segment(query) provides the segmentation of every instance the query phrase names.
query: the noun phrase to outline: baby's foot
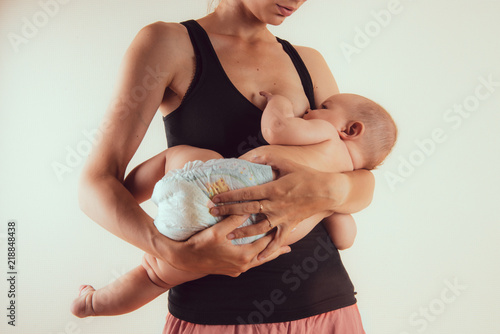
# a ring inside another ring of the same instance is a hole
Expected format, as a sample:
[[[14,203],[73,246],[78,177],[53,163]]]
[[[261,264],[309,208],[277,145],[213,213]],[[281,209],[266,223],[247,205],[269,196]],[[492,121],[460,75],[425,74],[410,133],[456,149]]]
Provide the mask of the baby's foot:
[[[80,285],[79,295],[72,303],[70,308],[72,313],[77,317],[82,318],[90,316],[94,316],[96,315],[93,308],[92,301],[95,290],[92,286],[88,285]]]

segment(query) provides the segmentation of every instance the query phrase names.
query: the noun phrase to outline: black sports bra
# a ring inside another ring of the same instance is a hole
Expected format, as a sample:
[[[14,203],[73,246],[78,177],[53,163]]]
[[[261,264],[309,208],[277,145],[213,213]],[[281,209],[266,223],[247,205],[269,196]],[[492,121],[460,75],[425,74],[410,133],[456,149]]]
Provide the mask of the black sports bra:
[[[183,23],[188,29],[196,57],[196,68],[194,77],[180,106],[175,110],[163,118],[166,132],[168,146],[170,147],[182,144],[214,150],[226,158],[239,156],[256,147],[267,144],[261,135],[260,126],[261,110],[254,105],[238,91],[227,76],[205,31],[196,21],[192,20]],[[300,77],[311,108],[315,107],[314,95],[312,81],[302,60],[297,52],[290,43],[284,40],[277,38],[291,59]]]

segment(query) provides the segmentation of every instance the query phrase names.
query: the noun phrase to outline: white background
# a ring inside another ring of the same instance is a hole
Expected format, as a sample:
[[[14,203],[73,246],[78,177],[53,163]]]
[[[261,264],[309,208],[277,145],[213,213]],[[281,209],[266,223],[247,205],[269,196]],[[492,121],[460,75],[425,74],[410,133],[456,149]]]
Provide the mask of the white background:
[[[498,213],[499,163],[500,86],[479,89],[483,100],[473,99],[481,77],[500,83],[499,1],[432,0],[400,0],[397,10],[382,26],[373,15],[398,2],[387,0],[357,1],[337,0],[311,0],[273,33],[296,44],[317,48],[326,59],[342,91],[363,94],[379,102],[389,110],[398,124],[400,133],[397,145],[383,167],[375,172],[377,182],[375,199],[368,209],[356,215],[358,235],[355,245],[341,254],[358,293],[357,297],[366,332],[370,334],[459,333],[500,334],[499,244],[500,218]],[[139,264],[142,252],[115,237],[88,219],[78,208],[76,194],[77,182],[87,150],[92,144],[84,134],[96,129],[110,100],[122,56],[135,35],[143,26],[159,20],[176,22],[205,15],[208,7],[205,0],[94,1],[62,1],[49,17],[41,4],[50,1],[0,0],[0,268],[0,328],[2,333],[161,333],[166,313],[166,295],[129,315],[81,320],[69,314],[69,305],[82,282],[102,286]],[[18,221],[17,327],[7,326],[7,257],[6,226],[10,218]],[[164,149],[166,144],[161,118],[158,114],[131,165],[136,164]],[[458,123],[457,114],[448,114],[451,107],[465,104],[473,111]],[[429,141],[435,131],[440,131],[440,142],[431,147]],[[341,50],[348,44],[358,49],[349,56]],[[37,31],[27,30],[25,22],[38,23]],[[20,44],[12,43],[13,34],[26,39]],[[359,29],[370,33],[362,45]],[[55,165],[68,167],[63,174],[55,172]],[[426,143],[426,153],[417,145],[418,141]],[[146,203],[146,209],[154,215],[154,207]]]

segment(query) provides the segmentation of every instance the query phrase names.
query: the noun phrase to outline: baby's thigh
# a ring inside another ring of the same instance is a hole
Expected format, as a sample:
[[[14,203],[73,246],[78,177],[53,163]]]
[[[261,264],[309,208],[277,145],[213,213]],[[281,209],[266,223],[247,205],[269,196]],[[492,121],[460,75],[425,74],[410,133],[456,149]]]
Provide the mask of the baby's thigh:
[[[197,274],[189,272],[179,270],[175,268],[168,263],[160,260],[151,255],[146,253],[143,258],[142,265],[145,269],[147,271],[148,275],[152,282],[161,287],[167,288],[184,283],[185,282],[197,279],[203,277],[204,275]]]
[[[180,169],[184,167],[187,162],[192,161],[200,160],[204,162],[209,160],[216,159],[223,159],[222,155],[213,150],[205,149],[200,148],[187,145],[179,145],[167,149],[166,154],[166,167],[165,165],[166,172],[171,170]]]

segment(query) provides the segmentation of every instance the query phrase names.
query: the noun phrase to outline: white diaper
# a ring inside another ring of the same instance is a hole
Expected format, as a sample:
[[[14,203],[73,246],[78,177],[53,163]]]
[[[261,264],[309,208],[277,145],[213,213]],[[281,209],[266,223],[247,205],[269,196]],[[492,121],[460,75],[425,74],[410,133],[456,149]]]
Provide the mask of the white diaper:
[[[214,217],[209,213],[209,209],[215,205],[210,199],[218,193],[266,183],[272,181],[272,170],[270,166],[257,164],[239,159],[215,159],[205,162],[199,161],[189,162],[181,169],[170,171],[156,184],[152,196],[152,200],[158,207],[158,214],[154,222],[160,233],[174,240],[185,240],[197,232],[215,224],[223,219]],[[235,244],[251,243],[266,234],[231,240]],[[263,219],[263,217],[252,216],[239,227],[247,226]]]

